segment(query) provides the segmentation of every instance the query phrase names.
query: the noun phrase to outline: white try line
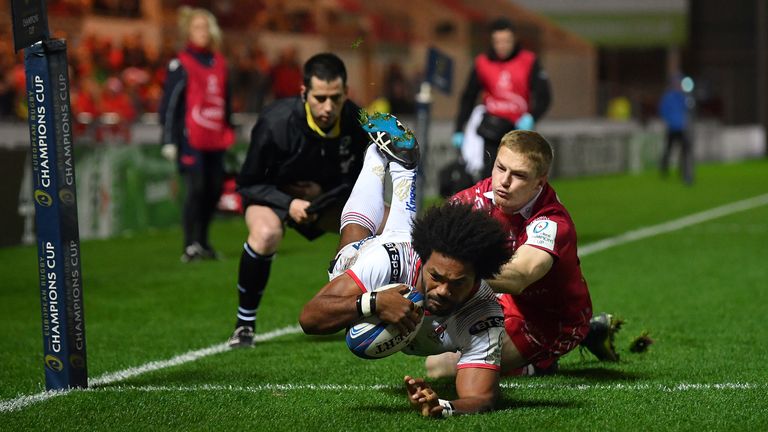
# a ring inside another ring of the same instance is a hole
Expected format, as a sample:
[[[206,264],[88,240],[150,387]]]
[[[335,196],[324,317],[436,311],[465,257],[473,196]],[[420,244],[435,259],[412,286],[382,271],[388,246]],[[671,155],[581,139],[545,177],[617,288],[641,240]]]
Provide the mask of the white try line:
[[[681,229],[692,225],[754,208],[768,204],[768,193],[698,213],[665,223],[632,231],[593,243],[580,248],[580,256],[584,256],[633,241]],[[225,342],[206,348],[185,353],[167,360],[150,362],[140,366],[102,375],[89,381],[90,385],[98,391],[100,387],[150,372],[195,361],[201,358],[220,353],[229,349]],[[68,390],[42,392],[37,394],[20,396],[14,399],[0,402],[0,413],[15,411],[35,403],[68,393]],[[264,342],[285,335],[301,333],[300,326],[289,326],[266,333],[256,335],[255,342]],[[679,385],[683,389],[689,389],[708,388],[705,386],[726,386],[722,388],[737,388],[740,384],[680,384],[669,388],[676,389]],[[530,387],[516,387],[516,383],[504,383],[501,387],[510,388],[532,388]],[[757,384],[743,384],[747,386],[753,386]],[[296,387],[288,385],[286,389]]]
[[[305,391],[329,391],[334,392],[396,390],[403,388],[403,385],[387,384],[355,385],[351,384],[287,384],[261,384],[253,386],[215,385],[206,384],[193,386],[165,386],[147,385],[143,386],[125,385],[87,389],[81,391],[92,392],[145,392],[149,393],[160,392],[238,392],[247,393]],[[683,383],[665,384],[659,383],[653,384],[649,383],[629,384],[625,383],[607,384],[595,383],[583,384],[549,383],[504,381],[500,383],[500,388],[523,390],[592,391],[653,391],[670,393],[695,391],[754,390],[768,389],[768,383],[747,383],[743,382],[725,383]]]
[[[137,367],[133,367],[116,372],[104,374],[96,378],[89,380],[89,385],[95,387],[103,386],[147,373],[195,361],[201,358],[220,353],[230,349],[226,343],[221,343],[210,347],[185,353],[167,360],[153,361]],[[67,390],[47,391],[32,395],[21,396],[14,399],[0,402],[0,413],[16,411],[32,404],[69,393],[68,389]],[[284,335],[301,333],[301,328],[297,325],[278,329],[267,333],[257,334],[254,338],[254,342],[264,342]]]
[[[579,255],[582,257],[613,247],[634,241],[682,229],[697,224],[729,215],[735,213],[763,206],[768,204],[768,194],[761,195],[714,208],[660,224],[629,231],[623,234],[592,243],[579,248]]]

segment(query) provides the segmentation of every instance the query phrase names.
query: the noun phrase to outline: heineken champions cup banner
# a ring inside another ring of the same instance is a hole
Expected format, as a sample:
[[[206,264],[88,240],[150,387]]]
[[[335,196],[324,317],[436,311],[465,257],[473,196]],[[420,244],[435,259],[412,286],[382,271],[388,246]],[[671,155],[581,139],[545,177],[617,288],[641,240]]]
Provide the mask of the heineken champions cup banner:
[[[62,389],[87,386],[86,347],[79,234],[76,195],[72,126],[65,40],[43,40],[25,49],[25,62],[29,119],[36,228],[37,232],[39,291],[42,309],[43,353],[46,389]]]

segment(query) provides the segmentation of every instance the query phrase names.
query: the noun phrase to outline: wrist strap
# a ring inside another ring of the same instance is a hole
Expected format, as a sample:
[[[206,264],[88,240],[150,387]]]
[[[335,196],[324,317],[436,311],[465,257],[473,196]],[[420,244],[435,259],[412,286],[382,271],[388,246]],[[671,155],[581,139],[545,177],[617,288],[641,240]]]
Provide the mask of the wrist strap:
[[[359,317],[363,317],[362,302],[362,294],[356,297],[356,309]]]
[[[372,304],[371,298],[372,294],[371,292],[367,292],[362,294],[358,297],[358,303],[359,307],[358,311],[361,317],[369,317],[374,314],[371,308],[371,302]]]
[[[438,399],[438,401],[439,405],[443,408],[442,413],[442,417],[445,418],[452,416],[455,412],[454,406],[453,405],[450,401],[442,399]]]
[[[375,291],[370,293],[370,301],[369,299],[370,304],[370,308],[371,314],[375,314],[376,310],[376,305],[377,291],[376,293]]]

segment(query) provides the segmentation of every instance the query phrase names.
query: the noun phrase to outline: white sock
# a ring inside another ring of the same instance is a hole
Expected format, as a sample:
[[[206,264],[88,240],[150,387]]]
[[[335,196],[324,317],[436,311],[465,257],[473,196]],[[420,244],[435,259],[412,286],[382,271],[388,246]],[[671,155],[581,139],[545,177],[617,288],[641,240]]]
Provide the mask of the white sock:
[[[362,169],[356,181],[350,196],[347,201],[342,212],[340,223],[340,229],[348,224],[353,223],[360,225],[368,229],[372,235],[376,233],[383,220],[384,212],[384,188],[383,181],[385,173],[385,160],[374,143],[367,148]]]
[[[410,237],[411,225],[417,214],[418,201],[416,195],[416,184],[417,174],[415,168],[410,170],[404,168],[399,164],[395,162],[389,162],[389,169],[392,182],[392,196],[389,215],[386,224],[384,228],[384,232],[390,232],[407,233]]]

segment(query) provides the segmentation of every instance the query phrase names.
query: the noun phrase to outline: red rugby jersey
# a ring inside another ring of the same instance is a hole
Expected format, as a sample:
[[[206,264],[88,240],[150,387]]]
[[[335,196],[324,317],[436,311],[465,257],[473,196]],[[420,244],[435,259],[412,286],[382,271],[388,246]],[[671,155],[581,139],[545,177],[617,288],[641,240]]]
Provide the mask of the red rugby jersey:
[[[486,178],[475,185],[454,195],[451,200],[466,203],[472,203],[479,210],[485,211],[500,222],[509,236],[509,247],[513,253],[520,245],[527,244],[550,253],[555,261],[549,272],[539,280],[529,286],[519,295],[512,296],[521,313],[529,320],[554,320],[561,323],[582,321],[585,313],[591,316],[591,300],[586,282],[582,274],[577,253],[577,238],[574,224],[568,212],[560,202],[553,188],[547,182],[535,198],[515,214],[507,214],[494,204],[492,191],[491,178]]]

